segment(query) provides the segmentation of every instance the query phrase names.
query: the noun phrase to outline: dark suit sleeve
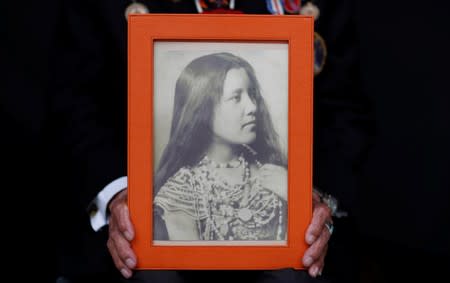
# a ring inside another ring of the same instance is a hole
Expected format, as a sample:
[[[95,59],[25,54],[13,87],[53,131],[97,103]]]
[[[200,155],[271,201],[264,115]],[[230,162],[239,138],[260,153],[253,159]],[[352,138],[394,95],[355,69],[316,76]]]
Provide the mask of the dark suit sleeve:
[[[322,72],[315,77],[314,106],[314,184],[322,190],[328,192],[337,197],[340,203],[340,208],[347,211],[353,211],[355,207],[358,169],[361,161],[364,157],[367,145],[367,131],[370,127],[367,117],[368,109],[366,100],[359,87],[358,56],[359,55],[357,33],[355,26],[355,3],[351,0],[343,1],[320,1],[319,6],[321,13],[320,17],[316,23],[316,29],[326,41],[328,53],[326,63]]]
[[[109,80],[114,83],[114,78],[109,78],[104,75],[107,58],[103,52],[104,48],[104,35],[96,30],[98,23],[94,22],[98,17],[86,14],[89,10],[82,10],[82,1],[66,1],[63,10],[63,23],[60,27],[59,50],[53,67],[55,80],[50,103],[53,115],[52,119],[60,131],[54,136],[59,137],[61,146],[71,158],[75,177],[79,178],[77,182],[80,186],[78,193],[80,203],[87,206],[104,186],[118,177],[126,175],[125,150],[125,126],[126,92],[109,92],[108,85],[104,86]]]

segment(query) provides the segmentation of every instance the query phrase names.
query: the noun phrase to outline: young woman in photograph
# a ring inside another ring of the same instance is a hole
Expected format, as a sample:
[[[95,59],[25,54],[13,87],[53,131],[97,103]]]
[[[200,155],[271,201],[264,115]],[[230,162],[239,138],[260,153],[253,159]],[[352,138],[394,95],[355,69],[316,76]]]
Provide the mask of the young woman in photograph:
[[[169,140],[162,155],[154,181],[154,186],[156,194],[154,199],[156,223],[162,219],[168,234],[161,233],[161,228],[155,227],[155,239],[164,240],[208,240],[212,241],[231,240],[240,241],[275,240],[286,240],[287,184],[286,156],[280,148],[278,136],[263,98],[252,66],[244,59],[229,53],[216,53],[196,58],[185,67],[176,83],[173,116]]]

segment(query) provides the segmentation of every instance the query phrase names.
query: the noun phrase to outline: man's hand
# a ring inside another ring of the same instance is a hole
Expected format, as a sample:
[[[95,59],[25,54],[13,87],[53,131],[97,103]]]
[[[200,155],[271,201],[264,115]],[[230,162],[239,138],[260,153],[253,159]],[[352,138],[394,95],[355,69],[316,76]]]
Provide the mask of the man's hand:
[[[134,237],[134,229],[130,219],[127,202],[127,190],[124,190],[115,196],[109,205],[110,212],[109,227],[109,237],[107,245],[116,267],[126,279],[132,277],[132,270],[136,265],[136,256],[131,247],[130,242]],[[331,234],[325,223],[332,223],[331,212],[327,205],[321,202],[315,194],[313,200],[313,206],[314,208],[312,220],[306,232],[305,237],[306,241],[310,246],[306,251],[303,258],[303,264],[307,268],[310,275],[314,277],[321,274],[324,266],[324,261],[328,246],[328,241]]]
[[[136,256],[131,247],[130,242],[134,237],[134,229],[130,219],[127,201],[127,188],[116,195],[111,201],[109,205],[110,214],[109,221],[109,237],[107,245],[116,267],[126,279],[132,277],[132,270],[136,265]]]
[[[321,274],[324,266],[324,262],[328,247],[328,242],[331,235],[331,230],[326,225],[332,224],[332,217],[330,208],[324,203],[320,201],[320,197],[314,193],[313,196],[313,214],[311,222],[307,229],[305,236],[306,242],[310,245],[304,254],[303,261],[304,266],[307,267],[309,273],[313,278]]]

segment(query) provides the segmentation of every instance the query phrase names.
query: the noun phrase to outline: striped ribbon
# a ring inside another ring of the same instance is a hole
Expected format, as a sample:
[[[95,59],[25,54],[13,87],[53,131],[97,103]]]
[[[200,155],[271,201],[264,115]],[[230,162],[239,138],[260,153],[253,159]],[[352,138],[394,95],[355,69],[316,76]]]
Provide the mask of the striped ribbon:
[[[267,9],[268,9],[271,14],[278,15],[283,15],[284,13],[283,4],[282,6],[281,0],[266,0]]]
[[[208,4],[203,0],[195,0],[196,10],[197,8],[198,13],[202,13],[210,11],[215,9],[226,10],[227,10],[227,8],[230,10],[234,10],[235,6],[235,0],[231,0],[227,1],[228,0],[221,1],[224,5],[229,6],[226,8],[221,7],[217,7],[211,8],[210,6],[212,1],[207,1],[211,3],[209,4]]]

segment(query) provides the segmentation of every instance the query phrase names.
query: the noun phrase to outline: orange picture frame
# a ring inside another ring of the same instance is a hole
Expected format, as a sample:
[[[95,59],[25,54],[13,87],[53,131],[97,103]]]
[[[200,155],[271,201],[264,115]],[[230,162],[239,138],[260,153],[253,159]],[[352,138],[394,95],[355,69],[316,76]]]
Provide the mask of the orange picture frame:
[[[313,85],[313,54],[314,18],[307,16],[237,15],[202,15],[147,14],[143,15],[130,15],[128,23],[128,199],[131,219],[135,228],[135,237],[132,244],[137,256],[137,269],[215,269],[275,269],[286,268],[303,269],[302,256],[307,247],[305,240],[305,232],[312,216],[312,121]],[[154,142],[155,73],[159,72],[155,66],[155,45],[159,42],[177,42],[200,43],[237,43],[285,44],[287,48],[287,150],[288,154],[287,173],[287,193],[288,197],[287,224],[287,235],[285,243],[281,245],[261,245],[247,244],[233,245],[232,241],[225,241],[208,245],[202,243],[187,245],[158,245],[153,240],[153,203]]]

